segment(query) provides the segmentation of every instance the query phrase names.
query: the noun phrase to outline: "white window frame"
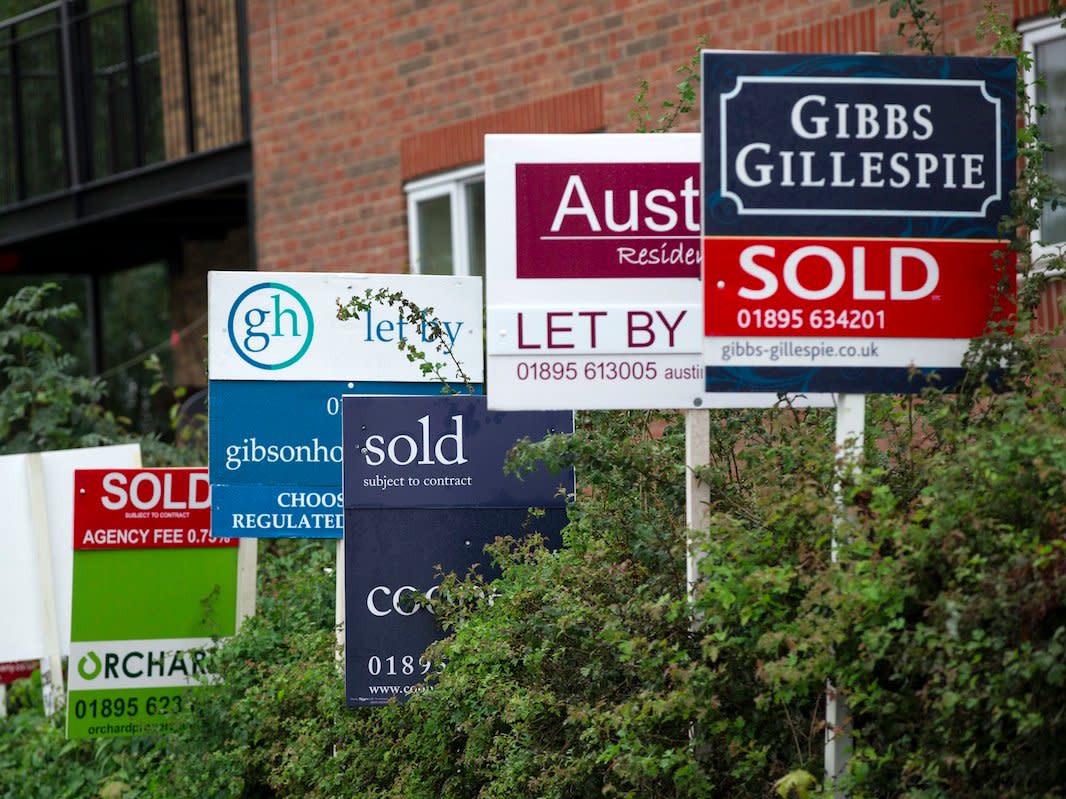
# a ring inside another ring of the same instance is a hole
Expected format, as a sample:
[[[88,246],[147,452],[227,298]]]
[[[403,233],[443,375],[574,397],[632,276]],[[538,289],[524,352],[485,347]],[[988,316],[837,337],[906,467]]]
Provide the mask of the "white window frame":
[[[1036,62],[1036,46],[1059,38],[1066,39],[1066,29],[1061,28],[1062,20],[1050,16],[1037,19],[1018,24],[1018,31],[1022,36],[1022,47],[1030,53],[1034,66]],[[1042,268],[1047,259],[1063,252],[1066,247],[1066,240],[1048,243],[1040,243],[1041,232],[1039,226],[1029,232],[1032,243],[1032,259],[1034,268]],[[1036,94],[1037,88],[1035,84],[1038,73],[1031,67],[1025,72],[1025,83],[1030,107],[1034,109],[1037,101]],[[1066,141],[1056,145],[1066,157]]]
[[[421,274],[421,256],[419,238],[417,205],[421,202],[447,196],[450,200],[453,275],[469,276],[471,264],[468,242],[470,213],[467,203],[466,186],[485,181],[485,168],[482,163],[409,182],[404,187],[407,197],[407,205],[409,256],[412,274]]]

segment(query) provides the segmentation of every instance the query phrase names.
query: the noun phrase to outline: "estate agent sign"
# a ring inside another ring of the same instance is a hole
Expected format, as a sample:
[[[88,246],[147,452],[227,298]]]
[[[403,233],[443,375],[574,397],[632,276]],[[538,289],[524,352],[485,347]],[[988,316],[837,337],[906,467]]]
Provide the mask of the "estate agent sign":
[[[617,134],[573,135],[486,135],[487,253],[487,343],[490,407],[499,410],[729,407],[775,404],[778,394],[704,394],[701,358],[702,322],[699,284],[702,258],[700,218],[699,134],[680,133],[665,135]]]
[[[1015,168],[1015,63],[1012,59],[863,56],[811,56],[707,51],[703,55],[703,112],[704,352],[707,391],[907,391],[922,388],[935,370],[942,385],[959,378],[963,354],[991,319],[1008,319],[1013,309],[1014,270],[999,223],[1008,212]]]
[[[343,527],[342,497],[341,396],[346,393],[439,394],[442,387],[433,375],[424,375],[399,346],[404,341],[417,345],[433,360],[448,362],[446,378],[459,380],[458,369],[433,349],[431,321],[437,321],[465,372],[476,385],[483,381],[481,279],[476,277],[302,273],[210,272],[209,277],[209,403],[210,425],[209,462],[214,509],[213,526],[220,536],[341,538]],[[399,294],[422,309],[433,308],[433,317],[412,321],[397,307],[377,302],[355,321],[338,321],[336,304],[383,289]]]
[[[181,710],[189,688],[210,677],[205,664],[206,651],[217,638],[233,635],[236,627],[237,539],[217,539],[211,535],[209,482],[206,468],[169,468],[163,469],[77,470],[74,482],[74,561],[67,728],[69,738],[113,737],[147,733],[165,728]]]
[[[344,397],[345,603],[345,665],[347,705],[377,706],[432,687],[426,680],[439,666],[423,657],[424,650],[441,636],[426,598],[435,596],[439,570],[463,574],[476,562],[485,576],[493,573],[484,547],[500,535],[520,536],[536,531],[555,544],[566,521],[565,503],[575,487],[572,469],[553,475],[543,468],[520,478],[503,472],[506,455],[520,438],[539,440],[552,432],[573,432],[573,412],[490,412],[483,396],[426,397]],[[531,515],[530,507],[543,509],[543,514]]]

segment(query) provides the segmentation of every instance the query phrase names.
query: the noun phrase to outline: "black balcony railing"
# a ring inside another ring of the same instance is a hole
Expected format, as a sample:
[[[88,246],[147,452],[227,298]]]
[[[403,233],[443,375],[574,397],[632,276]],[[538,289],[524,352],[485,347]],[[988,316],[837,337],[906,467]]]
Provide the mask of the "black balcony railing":
[[[0,208],[16,206],[126,172],[248,140],[243,0],[120,0],[108,3],[85,0],[61,0],[0,22]]]

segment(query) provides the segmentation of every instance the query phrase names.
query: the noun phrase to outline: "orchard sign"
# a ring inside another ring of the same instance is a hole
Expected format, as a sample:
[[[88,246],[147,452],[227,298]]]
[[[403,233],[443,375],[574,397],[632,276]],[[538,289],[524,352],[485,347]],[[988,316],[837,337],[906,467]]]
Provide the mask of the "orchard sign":
[[[961,361],[972,339],[982,334],[990,320],[1007,319],[1013,311],[1014,272],[1000,228],[1014,183],[1015,62],[1007,59],[787,55],[706,51],[703,55],[703,149],[704,360],[707,391],[916,391],[934,378],[947,384],[961,376]]]
[[[206,468],[167,468],[163,469],[78,469],[74,476],[73,582],[67,731],[70,738],[116,737],[164,731],[174,724],[188,700],[188,691],[213,678],[205,654],[222,637],[234,635],[236,624],[237,539],[212,537],[210,485]]]

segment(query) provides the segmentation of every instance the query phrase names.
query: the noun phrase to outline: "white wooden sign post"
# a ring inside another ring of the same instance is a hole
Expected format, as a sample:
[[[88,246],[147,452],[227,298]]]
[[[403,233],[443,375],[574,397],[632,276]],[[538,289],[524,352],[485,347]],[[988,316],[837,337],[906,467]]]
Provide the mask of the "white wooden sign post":
[[[27,456],[29,484],[29,503],[33,528],[42,615],[42,636],[44,647],[40,660],[41,668],[41,684],[45,716],[50,716],[63,707],[65,694],[63,680],[60,644],[53,563],[54,559],[50,537],[41,454],[35,453]]]
[[[689,531],[686,549],[686,581],[689,600],[694,601],[695,588],[699,579],[699,564],[701,555],[697,543],[699,534],[707,533],[709,522],[710,485],[699,478],[700,470],[709,466],[709,412],[705,410],[685,410],[686,459],[686,525]]]
[[[831,562],[835,565],[839,560],[839,526],[848,516],[843,493],[844,482],[859,468],[864,442],[865,412],[865,394],[839,394],[836,416],[835,439],[837,480],[834,487],[837,505],[833,536],[831,540]],[[825,773],[833,783],[835,798],[843,799],[845,793],[837,787],[853,745],[851,733],[850,713],[845,697],[835,688],[830,677],[826,686],[825,740],[824,759]]]

